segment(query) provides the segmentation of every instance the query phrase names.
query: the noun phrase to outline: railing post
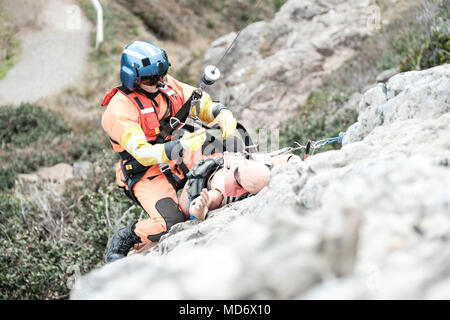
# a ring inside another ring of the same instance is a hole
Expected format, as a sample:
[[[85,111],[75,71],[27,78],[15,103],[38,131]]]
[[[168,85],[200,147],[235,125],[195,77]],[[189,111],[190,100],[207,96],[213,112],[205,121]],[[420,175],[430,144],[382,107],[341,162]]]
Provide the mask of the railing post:
[[[96,49],[98,49],[103,41],[104,41],[103,24],[103,10],[99,0],[91,0],[92,4],[96,10],[97,14],[97,25],[96,44]]]

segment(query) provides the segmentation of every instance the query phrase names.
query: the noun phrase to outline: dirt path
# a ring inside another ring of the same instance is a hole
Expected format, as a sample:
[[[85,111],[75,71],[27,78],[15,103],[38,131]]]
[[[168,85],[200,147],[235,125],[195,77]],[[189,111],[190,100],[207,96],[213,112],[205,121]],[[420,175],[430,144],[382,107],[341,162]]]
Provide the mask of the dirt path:
[[[90,48],[90,35],[91,25],[83,13],[75,0],[4,0],[4,7],[13,17],[20,30],[19,37],[21,41],[22,51],[20,61],[9,72],[5,78],[0,81],[0,105],[9,104],[18,104],[22,102],[34,102],[39,99],[57,92],[80,80],[83,74]]]

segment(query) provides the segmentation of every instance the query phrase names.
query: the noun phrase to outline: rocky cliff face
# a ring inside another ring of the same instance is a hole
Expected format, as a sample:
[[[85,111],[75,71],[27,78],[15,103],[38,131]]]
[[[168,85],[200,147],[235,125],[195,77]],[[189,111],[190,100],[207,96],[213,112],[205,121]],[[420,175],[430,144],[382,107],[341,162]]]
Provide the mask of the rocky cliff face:
[[[367,9],[374,3],[369,0],[358,0],[346,1],[340,0],[300,1],[290,0],[281,9],[272,21],[254,23],[243,30],[230,51],[219,64],[219,60],[236,37],[236,33],[232,33],[220,38],[213,43],[205,56],[205,64],[217,64],[223,74],[223,80],[210,88],[211,95],[231,107],[240,120],[249,127],[262,126],[276,127],[288,117],[293,117],[306,100],[312,90],[320,86],[324,76],[337,68],[357,51],[361,43],[371,32],[371,11]]]
[[[147,255],[135,255],[92,272],[79,280],[71,299],[230,299],[399,298],[450,298],[450,168],[450,64],[423,71],[400,74],[364,93],[359,105],[360,111],[359,121],[349,128],[342,149],[314,155],[300,164],[281,166],[274,171],[270,184],[256,196],[215,211],[204,222],[192,221],[177,225]]]

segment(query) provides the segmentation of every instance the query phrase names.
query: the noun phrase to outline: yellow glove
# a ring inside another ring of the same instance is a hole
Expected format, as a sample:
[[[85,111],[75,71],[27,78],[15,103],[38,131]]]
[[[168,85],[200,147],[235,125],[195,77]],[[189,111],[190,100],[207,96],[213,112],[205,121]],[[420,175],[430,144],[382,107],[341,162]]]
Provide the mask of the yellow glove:
[[[219,125],[222,130],[222,138],[225,139],[234,134],[236,130],[237,122],[232,113],[230,110],[225,109],[221,111],[220,111],[219,115],[216,117],[214,121],[210,123],[211,126],[218,125]]]
[[[188,150],[194,152],[201,148],[205,142],[206,140],[206,132],[204,128],[201,129],[196,131],[192,133],[188,133],[184,134],[182,138],[181,137],[180,142],[184,150]]]

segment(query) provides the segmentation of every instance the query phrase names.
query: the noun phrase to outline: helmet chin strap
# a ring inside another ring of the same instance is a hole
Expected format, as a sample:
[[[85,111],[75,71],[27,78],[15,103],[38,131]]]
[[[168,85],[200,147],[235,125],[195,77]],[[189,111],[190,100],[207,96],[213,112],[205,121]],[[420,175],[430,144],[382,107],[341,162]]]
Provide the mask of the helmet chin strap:
[[[154,93],[158,91],[158,89],[157,85],[151,86],[145,85],[142,83],[139,84],[140,88],[150,93]]]
[[[158,84],[152,86],[148,85],[146,85],[142,82],[138,84],[139,87],[145,91],[149,92],[150,93],[154,93],[158,91],[158,88],[160,84],[166,82],[167,80],[167,75],[163,76],[165,77],[162,77],[161,81],[157,83]]]

